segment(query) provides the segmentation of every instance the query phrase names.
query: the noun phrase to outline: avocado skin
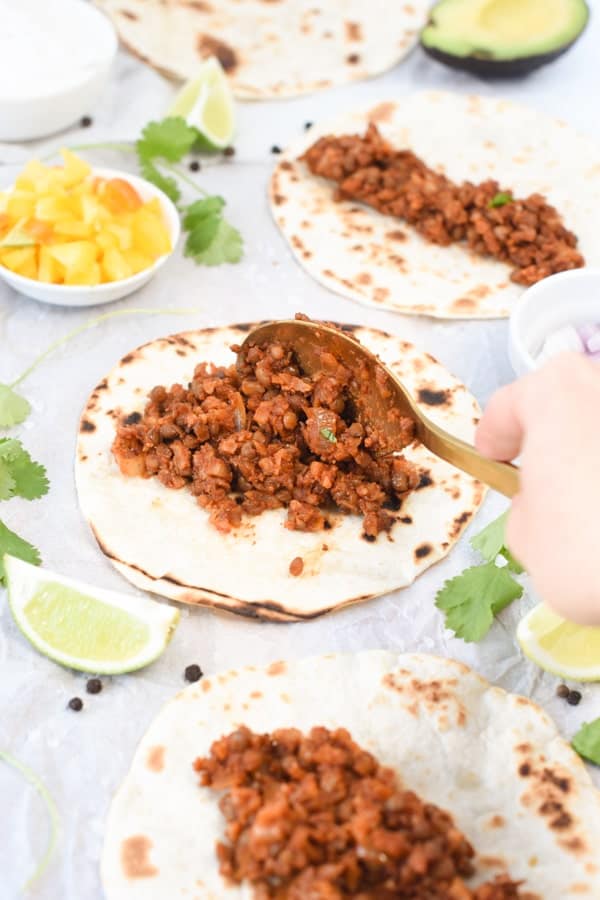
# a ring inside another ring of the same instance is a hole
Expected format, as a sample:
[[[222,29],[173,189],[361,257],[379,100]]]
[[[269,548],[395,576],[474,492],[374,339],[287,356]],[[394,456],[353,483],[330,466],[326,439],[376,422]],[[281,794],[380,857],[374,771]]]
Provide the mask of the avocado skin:
[[[527,74],[555,60],[569,50],[576,42],[583,32],[583,30],[574,40],[551,52],[506,60],[496,60],[492,58],[482,58],[474,56],[460,57],[427,46],[421,42],[421,46],[428,56],[451,68],[467,72],[485,79],[497,79],[519,77]]]

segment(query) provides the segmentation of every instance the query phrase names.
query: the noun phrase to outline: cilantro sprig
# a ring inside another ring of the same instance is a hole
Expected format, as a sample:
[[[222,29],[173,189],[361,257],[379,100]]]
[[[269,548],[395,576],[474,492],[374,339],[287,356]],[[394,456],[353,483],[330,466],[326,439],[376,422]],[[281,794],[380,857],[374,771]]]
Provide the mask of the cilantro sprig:
[[[49,485],[45,468],[33,460],[19,440],[4,437],[0,442],[0,500],[4,501],[16,496],[29,500],[39,499],[49,491]],[[4,554],[10,554],[35,565],[41,562],[40,554],[34,546],[12,531],[0,520],[0,583],[4,583],[5,571],[3,562]]]
[[[488,208],[498,208],[513,202],[514,198],[510,192],[497,192],[491,199],[488,204]]]
[[[446,582],[436,596],[436,605],[445,615],[445,625],[458,637],[467,642],[478,642],[487,635],[496,616],[515,600],[522,596],[523,587],[512,575],[522,573],[523,569],[507,548],[505,541],[506,512],[471,540],[471,544],[485,560],[483,564],[471,567]]]

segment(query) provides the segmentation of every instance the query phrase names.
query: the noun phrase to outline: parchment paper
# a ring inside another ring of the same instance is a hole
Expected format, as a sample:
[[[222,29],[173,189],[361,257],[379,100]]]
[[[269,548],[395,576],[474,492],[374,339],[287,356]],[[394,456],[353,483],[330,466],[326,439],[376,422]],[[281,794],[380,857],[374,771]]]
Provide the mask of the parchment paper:
[[[199,174],[206,189],[224,194],[230,220],[240,227],[246,241],[246,257],[241,265],[202,269],[177,253],[144,290],[110,307],[76,311],[43,306],[0,285],[0,381],[10,381],[52,340],[98,314],[112,309],[194,307],[195,315],[126,316],[104,324],[74,340],[27,379],[22,388],[34,407],[31,417],[15,434],[48,469],[52,491],[42,501],[1,503],[0,518],[39,547],[46,566],[105,587],[132,590],[102,557],[79,515],[73,483],[73,457],[76,423],[87,394],[121,355],[142,342],[180,329],[294,314],[299,309],[315,317],[360,322],[391,331],[425,347],[465,381],[483,404],[495,388],[513,378],[507,358],[507,323],[500,322],[444,324],[370,310],[327,292],[298,269],[269,217],[265,189],[272,162],[271,145],[284,146],[309,121],[398,92],[431,87],[501,94],[555,113],[600,140],[600,122],[594,110],[599,94],[600,21],[596,9],[586,35],[564,59],[525,79],[493,86],[445,69],[416,51],[405,63],[383,78],[287,103],[249,104],[240,107],[236,158],[230,161],[208,162]],[[465,538],[444,562],[431,569],[410,589],[308,624],[274,626],[197,610],[184,610],[176,637],[158,663],[135,675],[106,679],[100,696],[85,695],[85,677],[60,668],[37,654],[17,630],[0,590],[0,746],[37,771],[53,796],[61,814],[62,832],[55,860],[29,895],[39,900],[103,900],[98,871],[104,817],[112,794],[126,772],[137,742],[163,702],[184,685],[183,670],[189,663],[198,662],[205,672],[278,658],[376,647],[434,652],[461,659],[501,686],[523,692],[545,706],[569,738],[583,721],[600,715],[600,686],[586,686],[580,707],[572,708],[554,696],[557,681],[523,659],[514,640],[515,624],[534,600],[530,595],[508,609],[481,645],[467,645],[446,633],[432,598],[443,581],[477,560]],[[164,116],[174,88],[133,58],[121,55],[110,87],[88,130],[75,130],[38,145],[0,147],[0,182],[10,185],[19,165],[32,155],[65,144],[134,138],[147,120]],[[46,845],[48,829],[41,801],[18,776],[0,762],[0,900],[14,900]],[[505,502],[491,495],[466,538],[502,511]],[[133,171],[131,158],[96,153],[89,159]],[[86,706],[79,715],[65,708],[69,698],[82,696]]]

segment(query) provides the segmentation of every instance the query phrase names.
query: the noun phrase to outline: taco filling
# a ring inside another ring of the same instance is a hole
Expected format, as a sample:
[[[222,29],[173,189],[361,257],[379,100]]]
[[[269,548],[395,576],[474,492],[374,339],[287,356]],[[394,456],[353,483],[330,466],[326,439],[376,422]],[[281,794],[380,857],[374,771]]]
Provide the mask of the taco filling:
[[[155,477],[169,489],[190,489],[200,505],[210,511],[210,523],[225,534],[241,524],[244,515],[255,516],[268,509],[287,508],[286,528],[312,532],[329,527],[328,510],[362,515],[364,533],[369,540],[391,527],[403,497],[419,485],[420,475],[415,465],[396,452],[414,441],[414,422],[405,416],[399,420],[400,446],[386,447],[385,436],[358,419],[353,400],[361,391],[361,371],[351,371],[327,351],[322,351],[320,371],[312,378],[302,372],[292,349],[277,342],[249,348],[239,366],[222,367],[203,362],[196,366],[191,383],[153,387],[143,414],[134,411],[119,424],[112,450],[124,476]]]
[[[222,876],[233,884],[251,883],[256,900],[307,900],[341,900],[348,897],[364,900],[526,900],[517,883],[504,875],[472,889],[465,882],[475,874],[474,849],[448,813],[403,788],[393,770],[381,766],[373,756],[354,742],[347,730],[316,727],[307,736],[292,727],[258,735],[244,726],[213,743],[208,757],[195,760],[194,769],[201,774],[201,784],[221,793],[220,808],[226,821],[225,840],[217,843],[216,850]]]
[[[371,122],[363,138],[359,135],[327,136],[318,140],[301,157],[312,173],[338,183],[337,198],[362,202],[382,213],[402,219],[412,226],[428,241],[445,247],[453,243],[466,243],[471,251],[481,256],[491,256],[512,266],[511,280],[521,285],[530,285],[554,273],[585,266],[584,258],[577,250],[578,237],[565,227],[557,210],[538,192],[519,199],[492,178],[476,185],[470,182],[455,183],[439,172],[430,168],[410,150],[397,150],[381,136],[376,126]]]

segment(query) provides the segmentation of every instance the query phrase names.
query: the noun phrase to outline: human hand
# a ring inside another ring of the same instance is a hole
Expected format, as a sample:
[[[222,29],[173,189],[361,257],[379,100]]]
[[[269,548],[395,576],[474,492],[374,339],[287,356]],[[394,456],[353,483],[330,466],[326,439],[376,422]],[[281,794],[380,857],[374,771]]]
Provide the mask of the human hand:
[[[521,483],[519,492],[514,498],[507,525],[507,542],[512,552],[527,570],[540,597],[561,616],[580,624],[600,626],[600,366],[579,354],[562,354],[542,368],[501,389],[493,395],[478,426],[475,443],[481,454],[507,462],[520,456]]]

